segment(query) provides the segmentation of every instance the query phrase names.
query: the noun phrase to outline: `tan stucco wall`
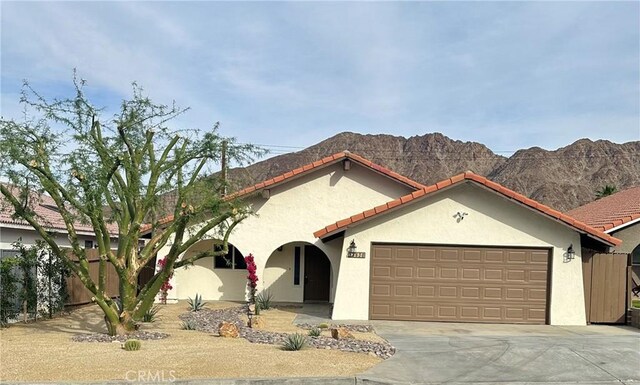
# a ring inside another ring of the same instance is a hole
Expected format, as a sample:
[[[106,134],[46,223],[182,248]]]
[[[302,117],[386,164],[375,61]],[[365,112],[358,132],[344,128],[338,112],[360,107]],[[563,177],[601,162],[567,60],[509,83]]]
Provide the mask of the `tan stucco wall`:
[[[465,183],[368,222],[346,230],[333,313],[333,319],[354,319],[363,320],[368,319],[370,254],[372,242],[384,242],[467,245],[544,247],[552,249],[552,263],[550,309],[550,323],[556,325],[586,325],[580,251],[580,238],[578,233],[566,227],[475,185]],[[367,252],[366,259],[346,258],[346,245],[354,239],[359,251]],[[571,243],[578,254],[574,260],[565,263],[563,256]],[[464,220],[457,222],[453,215],[460,211],[468,213]]]
[[[323,243],[313,236],[313,232],[328,224],[357,212],[365,210],[406,194],[413,190],[353,162],[351,170],[343,171],[341,162],[271,189],[269,200],[257,195],[247,200],[257,215],[247,218],[236,228],[230,238],[230,242],[246,255],[253,252],[258,269],[260,291],[272,283],[276,284],[272,291],[275,301],[302,301],[302,290],[293,285],[293,279],[279,279],[280,275],[289,274],[293,264],[293,251],[273,254],[278,247],[295,242],[313,244],[320,248],[330,259],[334,278],[339,270],[341,241]],[[222,272],[212,269],[211,264],[176,271],[172,283],[175,288],[168,297],[183,299],[199,291],[205,299],[243,299],[241,295],[231,294],[227,290],[237,290],[245,285],[244,275],[238,275],[238,283],[221,285],[235,276],[227,276],[228,271]],[[331,298],[335,295],[336,278],[331,281]],[[265,265],[272,254],[276,259],[269,262],[270,269],[265,273]]]
[[[640,222],[638,222],[611,233],[609,234],[611,235],[623,241],[620,246],[615,247],[615,252],[620,253],[631,253],[640,243]]]

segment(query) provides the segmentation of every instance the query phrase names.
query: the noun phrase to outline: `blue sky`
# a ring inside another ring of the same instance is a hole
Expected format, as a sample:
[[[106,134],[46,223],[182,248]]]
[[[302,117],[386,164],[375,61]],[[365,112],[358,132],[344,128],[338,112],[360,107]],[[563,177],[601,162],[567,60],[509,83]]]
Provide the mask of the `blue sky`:
[[[73,67],[77,68],[81,77],[87,80],[90,93],[98,104],[113,106],[129,94],[131,81],[138,81],[154,99],[168,104],[173,100],[192,109],[175,124],[205,129],[220,121],[222,133],[243,142],[303,148],[343,131],[411,136],[438,131],[454,139],[481,142],[500,152],[536,146],[554,150],[583,137],[621,142],[640,140],[640,2],[519,2],[291,3],[207,2],[0,2],[1,7],[1,104],[3,117],[17,117],[21,109],[17,103],[22,79],[29,79],[36,88],[53,97],[69,93]]]

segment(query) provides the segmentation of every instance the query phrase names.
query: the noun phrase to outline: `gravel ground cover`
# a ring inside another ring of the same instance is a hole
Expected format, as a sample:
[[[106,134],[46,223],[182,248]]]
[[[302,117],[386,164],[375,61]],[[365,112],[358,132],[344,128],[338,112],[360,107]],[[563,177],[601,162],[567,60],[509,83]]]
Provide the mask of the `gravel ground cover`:
[[[246,312],[246,305],[225,309],[206,309],[196,312],[189,312],[179,315],[183,321],[192,321],[196,326],[196,330],[212,333],[217,333],[219,324],[224,321],[233,323],[238,327],[241,337],[252,343],[263,344],[281,345],[286,340],[290,333],[277,332],[247,327],[243,319]],[[335,349],[348,352],[364,353],[386,359],[392,356],[395,352],[395,348],[385,341],[380,342],[358,339],[347,339],[337,340],[327,336],[308,337],[307,342],[309,346],[322,349]],[[339,324],[331,327],[339,326],[354,332],[373,332],[373,328],[368,325],[347,325]],[[301,333],[316,326],[316,325],[296,325],[302,328]]]
[[[382,361],[379,357],[331,349],[306,349],[295,352],[284,351],[277,345],[251,343],[243,338],[234,339],[217,337],[214,332],[208,335],[197,331],[181,330],[179,315],[187,311],[187,303],[162,305],[159,319],[154,323],[141,325],[140,332],[169,334],[167,338],[142,341],[142,350],[130,352],[122,350],[120,342],[108,343],[73,342],[72,337],[80,335],[105,335],[106,330],[100,309],[93,305],[75,309],[69,314],[49,320],[26,324],[15,324],[6,329],[0,329],[0,382],[13,382],[36,383],[70,381],[75,382],[97,382],[102,381],[135,382],[164,378],[164,382],[179,380],[217,378],[239,378],[353,376],[370,368]],[[290,321],[294,316],[275,310],[270,314],[272,327],[276,329]],[[212,310],[238,307],[237,303],[215,301],[207,303],[207,308]]]

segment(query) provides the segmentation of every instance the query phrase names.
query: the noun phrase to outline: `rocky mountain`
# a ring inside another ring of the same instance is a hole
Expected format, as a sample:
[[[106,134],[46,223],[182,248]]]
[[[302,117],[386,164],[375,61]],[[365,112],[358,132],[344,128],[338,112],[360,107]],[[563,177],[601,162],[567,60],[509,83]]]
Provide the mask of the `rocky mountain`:
[[[603,140],[594,141],[582,139],[568,146],[552,151],[535,147],[518,151],[508,158],[495,154],[483,144],[453,140],[439,133],[433,133],[407,138],[388,135],[366,135],[344,132],[298,152],[276,156],[244,168],[237,168],[229,171],[229,177],[237,187],[243,187],[275,176],[326,156],[345,150],[350,151],[424,184],[431,184],[461,172],[470,170],[536,200],[562,211],[566,211],[595,199],[595,192],[606,184],[615,185],[619,190],[640,185],[640,141],[618,144]]]

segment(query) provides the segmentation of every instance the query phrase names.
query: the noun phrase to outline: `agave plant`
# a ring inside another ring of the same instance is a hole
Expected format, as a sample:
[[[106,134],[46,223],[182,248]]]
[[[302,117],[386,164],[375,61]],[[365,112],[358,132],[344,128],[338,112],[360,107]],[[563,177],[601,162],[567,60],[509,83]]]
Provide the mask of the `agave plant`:
[[[256,296],[256,305],[260,307],[261,310],[268,310],[271,308],[272,304],[271,304],[273,297],[272,293],[268,290],[265,290]]]
[[[157,306],[153,306],[153,307],[146,311],[143,315],[141,319],[142,322],[148,323],[152,323],[156,321],[159,317],[158,314],[161,308]]]
[[[303,335],[299,333],[290,334],[284,342],[282,348],[288,351],[296,351],[300,350],[306,346],[307,342],[307,338]]]
[[[184,330],[195,330],[197,329],[197,325],[195,321],[191,320],[186,320],[181,323],[181,329]]]
[[[206,304],[206,303],[202,301],[202,296],[197,293],[196,293],[195,297],[193,300],[190,296],[188,299],[188,303],[192,312],[194,312],[202,310]]]
[[[308,335],[311,337],[319,337],[321,334],[321,329],[317,328],[313,328],[308,331]]]

